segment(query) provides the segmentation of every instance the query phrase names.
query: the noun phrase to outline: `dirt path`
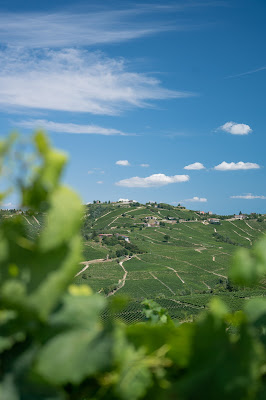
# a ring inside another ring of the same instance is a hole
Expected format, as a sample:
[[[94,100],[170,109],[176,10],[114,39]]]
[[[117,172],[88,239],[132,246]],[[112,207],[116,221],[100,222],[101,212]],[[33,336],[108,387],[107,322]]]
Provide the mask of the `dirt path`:
[[[200,253],[201,253],[202,250],[206,250],[206,248],[204,247],[200,248],[197,248],[193,250],[196,251]]]
[[[179,275],[175,269],[167,266],[166,268],[167,268],[175,272],[177,276],[181,281],[184,285],[185,282]]]
[[[205,307],[203,306],[198,306],[191,304],[180,301],[178,300],[172,299],[170,300],[178,304],[182,305],[186,307],[190,307],[196,309],[201,309]]]
[[[111,211],[110,211],[103,215],[95,219],[95,222],[104,217],[113,211],[112,209]]]
[[[24,216],[23,216],[29,225],[32,225],[30,221]]]
[[[252,227],[252,226],[247,223],[249,222],[244,221],[247,226],[251,229],[255,231],[257,231],[262,232],[265,236],[265,232],[261,231],[260,229],[256,229]]]
[[[252,227],[245,221],[244,221],[247,226],[251,229],[255,231],[256,231],[256,229]]]
[[[195,229],[190,226],[186,225],[186,223],[183,223],[183,225],[192,230],[195,231]]]
[[[40,224],[38,220],[34,215],[33,217],[34,219],[39,226],[40,226]]]
[[[119,264],[123,270],[124,271],[124,275],[123,275],[122,279],[119,280],[116,289],[115,289],[109,293],[108,293],[107,297],[113,295],[125,285],[126,279],[128,272],[123,265],[123,263],[129,259],[127,256],[125,259],[119,262]]]
[[[186,261],[180,260],[181,262],[185,263],[194,267],[202,270],[208,273],[221,277],[226,279],[229,277],[219,274],[218,274],[214,272],[207,270],[203,268],[190,263]]]
[[[239,233],[234,230],[233,231],[234,233],[243,238],[249,241],[252,246],[252,241],[247,237],[245,237],[239,234]]]
[[[109,226],[114,223],[117,219],[121,217],[122,213],[121,215],[118,215],[114,220],[110,222],[107,226]]]
[[[139,234],[139,235],[149,239],[153,244],[157,244],[155,242],[159,243],[163,243],[162,242],[156,239],[155,239],[143,234]]]
[[[141,209],[145,209],[145,207],[141,206],[143,207],[138,207],[135,209],[134,209],[124,212],[124,214],[127,214],[134,211]]]
[[[243,232],[247,235],[249,235],[253,237],[254,237],[254,236],[247,232],[243,229],[235,224],[231,221],[230,222],[231,224],[235,226],[235,227]]]
[[[209,289],[210,289],[212,288],[203,281],[201,282]]]
[[[175,295],[176,293],[168,286],[158,278],[151,272],[149,272],[152,277],[157,280],[168,289],[171,293]]]
[[[90,264],[101,263],[110,262],[115,260],[112,259],[94,259],[96,260],[84,261],[79,264],[81,264],[85,265],[82,269],[82,270],[78,272],[75,276],[76,277],[78,276],[88,268]]]

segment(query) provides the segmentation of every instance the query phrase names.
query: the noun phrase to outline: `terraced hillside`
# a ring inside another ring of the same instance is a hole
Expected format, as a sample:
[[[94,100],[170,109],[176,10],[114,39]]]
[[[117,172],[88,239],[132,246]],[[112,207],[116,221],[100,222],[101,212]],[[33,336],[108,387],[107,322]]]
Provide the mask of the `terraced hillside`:
[[[152,298],[169,310],[172,317],[185,318],[197,314],[200,309],[206,306],[211,296],[219,294],[224,297],[232,310],[240,309],[245,298],[254,295],[264,295],[266,286],[262,285],[252,291],[232,287],[228,281],[228,271],[233,253],[239,246],[250,247],[262,235],[266,234],[266,222],[263,217],[248,217],[243,220],[214,216],[220,218],[220,223],[212,223],[207,220],[214,217],[181,208],[164,205],[145,205],[129,206],[120,204],[108,205],[94,205],[87,206],[83,231],[86,262],[101,257],[102,262],[86,263],[82,273],[75,278],[76,284],[87,283],[95,290],[108,296],[125,295],[131,298],[130,306],[120,315],[124,320],[132,321],[141,318],[141,301],[146,298]]]
[[[118,295],[126,295],[131,299],[127,308],[120,313],[120,317],[128,322],[142,319],[141,302],[147,298],[152,298],[168,310],[172,318],[185,319],[195,315],[208,304],[211,297],[217,295],[222,296],[232,310],[241,309],[245,298],[266,293],[266,282],[252,290],[233,287],[228,280],[228,271],[233,253],[240,246],[250,248],[259,237],[266,234],[266,220],[264,216],[252,215],[243,220],[236,220],[231,216],[225,217],[202,215],[197,212],[163,204],[158,205],[125,205],[117,203],[115,204],[94,204],[85,206],[84,221],[82,232],[84,240],[83,258],[80,265],[80,271],[73,280],[78,284],[88,284],[96,291],[111,298]],[[18,213],[23,219],[30,239],[38,235],[43,223],[43,214],[33,215],[14,210],[0,212],[1,219],[11,218]],[[213,218],[219,218],[219,222]]]

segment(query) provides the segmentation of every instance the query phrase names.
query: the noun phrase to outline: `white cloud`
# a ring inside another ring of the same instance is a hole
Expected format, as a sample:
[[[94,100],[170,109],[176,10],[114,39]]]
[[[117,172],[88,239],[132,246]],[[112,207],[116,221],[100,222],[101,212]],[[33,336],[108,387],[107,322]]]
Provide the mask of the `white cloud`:
[[[9,209],[13,209],[17,207],[16,205],[10,202],[6,203],[0,203],[0,207]]]
[[[127,134],[118,130],[110,128],[106,128],[95,125],[90,124],[86,125],[82,125],[70,123],[61,123],[50,121],[38,119],[39,120],[34,120],[26,120],[15,123],[15,125],[25,128],[30,129],[42,128],[52,132],[66,133],[75,134],[94,134],[110,136],[111,135],[117,135],[126,136]]]
[[[130,164],[128,160],[119,160],[114,164],[121,166],[130,166]]]
[[[207,202],[207,199],[205,198],[200,198],[196,196],[190,199],[183,200],[182,202]]]
[[[103,184],[103,181],[97,181],[97,184]]]
[[[91,174],[98,173],[99,174],[103,174],[106,172],[102,170],[99,169],[101,168],[93,168],[92,170],[88,170],[88,172],[86,173]]]
[[[258,164],[254,163],[246,162],[246,163],[241,161],[236,163],[232,162],[230,163],[224,162],[214,167],[215,170],[225,171],[240,170],[259,169],[260,167]]]
[[[142,188],[157,187],[167,185],[172,183],[185,182],[189,180],[189,176],[187,175],[183,175],[167,176],[164,174],[159,173],[161,174],[154,174],[145,178],[138,177],[134,177],[122,180],[118,182],[116,182],[116,185],[120,186],[129,187],[144,187]]]
[[[255,199],[261,199],[265,200],[266,198],[266,196],[260,195],[253,195],[250,193],[243,195],[232,196],[229,198],[236,199],[246,199],[250,200]]]
[[[230,133],[234,135],[246,135],[252,132],[252,130],[250,126],[246,124],[240,124],[233,122],[228,122],[226,123],[220,127],[220,129],[226,132]]]
[[[116,115],[131,107],[139,107],[143,108],[151,106],[150,101],[191,96],[192,94],[165,89],[161,86],[159,80],[144,74],[130,71],[123,59],[108,58],[98,52],[89,52],[85,50],[77,49],[49,50],[50,49],[31,50],[8,48],[1,48],[0,53],[0,106],[18,109],[33,109],[81,112],[96,114]]]
[[[202,163],[198,162],[195,162],[195,163],[185,166],[184,169],[189,170],[200,170],[205,169],[205,167]]]
[[[145,168],[151,166],[149,164],[143,163],[144,164],[140,164],[140,166]]]
[[[73,11],[69,12],[29,13],[7,13],[1,12],[0,17],[0,40],[2,44],[17,46],[24,46],[36,48],[50,47],[83,46],[121,42],[126,41],[161,32],[176,29],[172,24],[162,22],[161,17],[162,7],[160,10],[159,18],[150,18],[150,15],[159,10],[154,7],[134,7],[126,9],[116,10],[115,9],[92,12],[86,10],[82,13]],[[189,26],[187,23],[178,27],[179,30],[188,30]],[[144,18],[146,13],[149,18]]]

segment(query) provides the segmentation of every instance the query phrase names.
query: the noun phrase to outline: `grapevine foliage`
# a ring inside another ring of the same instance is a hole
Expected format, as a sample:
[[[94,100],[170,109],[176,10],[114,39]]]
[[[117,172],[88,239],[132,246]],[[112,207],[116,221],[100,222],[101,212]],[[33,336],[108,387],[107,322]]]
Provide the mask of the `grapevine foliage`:
[[[266,301],[262,298],[250,301],[245,310],[231,315],[222,301],[216,298],[195,322],[177,325],[170,319],[165,310],[152,301],[145,301],[143,305],[147,322],[128,326],[112,319],[112,311],[124,305],[115,298],[111,304],[101,295],[92,293],[90,287],[71,285],[78,268],[82,246],[80,233],[83,208],[79,197],[68,188],[61,185],[60,180],[67,156],[54,150],[43,133],[38,131],[33,138],[39,159],[30,179],[20,183],[21,205],[33,211],[44,210],[45,224],[40,234],[34,239],[28,238],[23,215],[17,215],[2,221],[0,228],[0,400],[59,400],[116,399],[127,400],[150,399],[264,399],[266,394],[265,350],[266,340]],[[257,283],[266,272],[266,241],[262,240],[255,245],[253,250],[240,249],[236,255],[230,278],[237,283],[246,285]],[[12,146],[13,138],[0,144],[0,169]],[[109,306],[111,317],[103,321],[100,316]],[[1,193],[2,200],[6,193]]]

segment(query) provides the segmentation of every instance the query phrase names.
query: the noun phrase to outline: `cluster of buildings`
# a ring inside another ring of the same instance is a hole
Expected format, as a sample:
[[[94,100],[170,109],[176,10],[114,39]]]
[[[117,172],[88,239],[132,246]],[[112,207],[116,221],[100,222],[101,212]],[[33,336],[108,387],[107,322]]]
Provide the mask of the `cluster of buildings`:
[[[214,218],[209,218],[208,221],[210,224],[220,224],[220,219]]]
[[[157,217],[151,216],[147,216],[149,217],[145,217],[145,221],[144,226],[147,227],[154,227],[159,226],[160,223],[159,222],[157,219]]]
[[[234,215],[234,219],[237,220],[243,220],[247,218],[248,217],[244,214],[240,214],[238,215]]]

